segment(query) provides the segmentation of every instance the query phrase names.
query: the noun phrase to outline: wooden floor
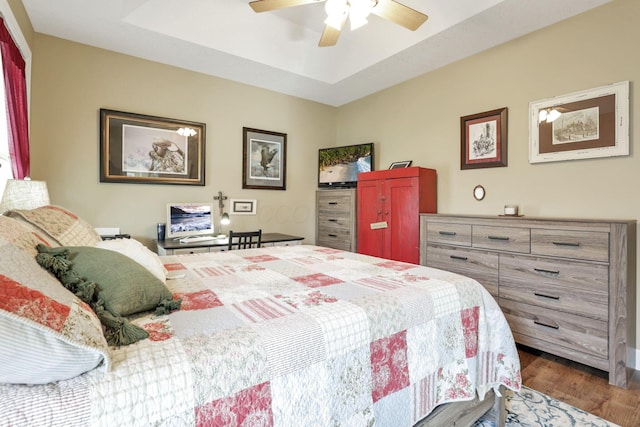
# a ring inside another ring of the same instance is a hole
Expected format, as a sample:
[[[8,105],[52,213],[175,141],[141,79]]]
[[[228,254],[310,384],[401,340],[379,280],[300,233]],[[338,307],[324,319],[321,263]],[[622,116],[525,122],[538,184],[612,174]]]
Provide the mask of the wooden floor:
[[[630,387],[626,390],[608,384],[608,373],[542,352],[528,348],[519,346],[518,350],[520,355],[523,384],[526,386],[624,427],[640,427],[640,371],[634,371],[630,383]]]

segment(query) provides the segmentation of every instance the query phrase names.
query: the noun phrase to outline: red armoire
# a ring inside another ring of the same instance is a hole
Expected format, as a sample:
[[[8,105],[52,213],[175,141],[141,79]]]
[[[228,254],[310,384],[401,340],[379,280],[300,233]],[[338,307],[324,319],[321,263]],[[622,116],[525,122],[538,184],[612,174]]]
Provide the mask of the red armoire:
[[[419,264],[419,213],[437,213],[436,170],[417,167],[411,167],[359,173],[358,177],[357,190],[357,247],[358,253],[411,263]]]

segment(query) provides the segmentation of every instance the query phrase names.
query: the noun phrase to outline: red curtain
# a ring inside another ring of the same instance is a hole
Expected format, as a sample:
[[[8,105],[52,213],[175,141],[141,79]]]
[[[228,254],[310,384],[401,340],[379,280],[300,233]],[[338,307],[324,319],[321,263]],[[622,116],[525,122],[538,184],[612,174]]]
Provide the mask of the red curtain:
[[[5,93],[9,142],[9,150],[12,164],[13,178],[22,180],[30,175],[30,160],[28,126],[28,119],[25,62],[20,51],[6,27],[4,20],[0,16],[0,48],[1,52],[5,87]]]

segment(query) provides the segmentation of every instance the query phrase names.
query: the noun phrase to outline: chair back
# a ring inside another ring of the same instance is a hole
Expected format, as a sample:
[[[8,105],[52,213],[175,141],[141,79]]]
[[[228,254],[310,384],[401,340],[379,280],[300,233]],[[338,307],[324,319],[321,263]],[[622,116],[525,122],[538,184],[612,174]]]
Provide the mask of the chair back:
[[[229,231],[228,244],[228,250],[240,249],[255,248],[259,248],[261,245],[262,230],[260,229],[256,231],[243,232],[239,232]]]

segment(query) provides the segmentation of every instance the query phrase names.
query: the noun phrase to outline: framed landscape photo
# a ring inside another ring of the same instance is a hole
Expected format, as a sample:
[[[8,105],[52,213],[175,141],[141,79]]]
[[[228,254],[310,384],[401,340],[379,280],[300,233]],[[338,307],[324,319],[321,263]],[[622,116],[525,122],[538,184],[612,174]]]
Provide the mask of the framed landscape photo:
[[[243,127],[243,189],[261,189],[286,190],[286,149],[287,135],[282,133]]]
[[[529,102],[529,163],[535,163],[629,155],[629,81],[618,83],[538,101]]]
[[[100,109],[100,182],[162,184],[205,185],[205,124],[196,122],[157,117],[104,109]]]
[[[503,167],[507,166],[507,107],[480,113],[461,117],[460,121],[461,127],[461,169],[489,168],[490,167]]]

